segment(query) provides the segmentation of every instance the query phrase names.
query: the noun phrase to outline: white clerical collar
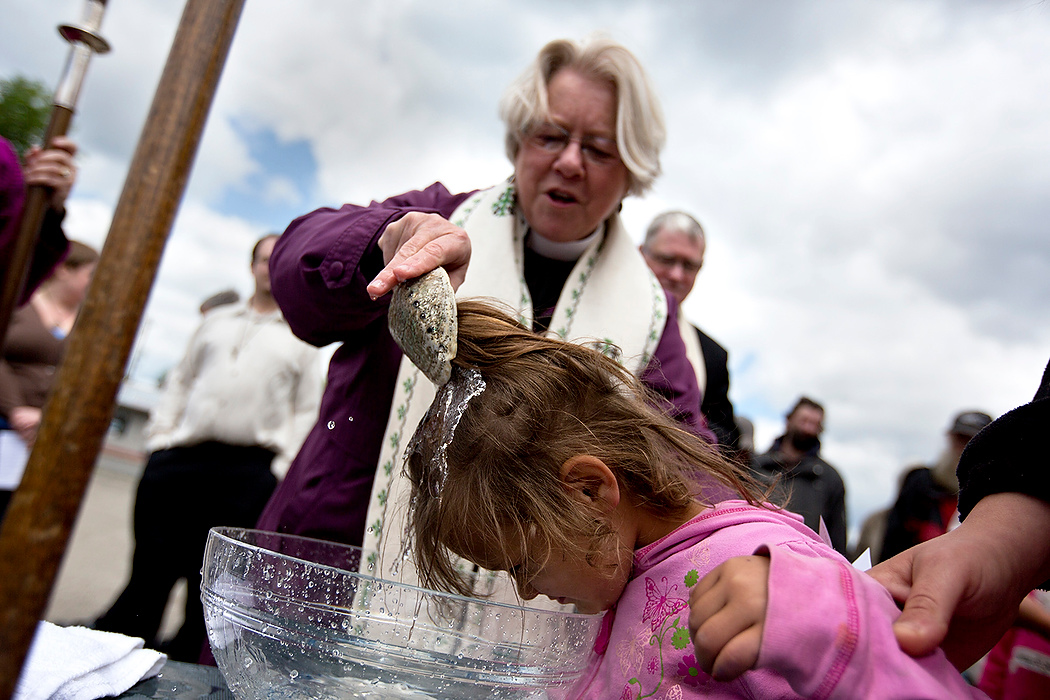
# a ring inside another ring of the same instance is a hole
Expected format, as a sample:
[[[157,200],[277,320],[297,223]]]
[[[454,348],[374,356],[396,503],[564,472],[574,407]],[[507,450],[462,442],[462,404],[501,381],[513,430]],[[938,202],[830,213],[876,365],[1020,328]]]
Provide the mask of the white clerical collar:
[[[571,261],[578,260],[594,241],[603,235],[605,228],[604,221],[594,232],[581,240],[564,242],[552,241],[543,237],[534,230],[530,229],[525,241],[527,246],[536,253],[545,258],[563,261]]]

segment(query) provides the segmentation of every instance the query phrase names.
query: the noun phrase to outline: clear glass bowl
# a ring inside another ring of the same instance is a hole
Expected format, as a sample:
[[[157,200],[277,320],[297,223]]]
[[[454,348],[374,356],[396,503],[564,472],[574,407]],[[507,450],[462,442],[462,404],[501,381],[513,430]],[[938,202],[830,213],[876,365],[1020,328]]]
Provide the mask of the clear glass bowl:
[[[210,642],[217,663],[237,700],[264,698],[545,698],[563,697],[583,674],[601,623],[601,615],[584,615],[528,608],[439,593],[369,576],[362,549],[313,539],[237,528],[215,528],[210,532],[205,556],[201,592]]]

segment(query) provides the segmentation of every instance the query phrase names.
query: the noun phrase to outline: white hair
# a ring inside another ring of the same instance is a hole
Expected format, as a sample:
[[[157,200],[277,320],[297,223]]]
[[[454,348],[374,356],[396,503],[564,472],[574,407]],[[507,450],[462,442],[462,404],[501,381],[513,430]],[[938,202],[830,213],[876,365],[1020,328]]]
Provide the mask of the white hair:
[[[657,215],[650,224],[647,230],[643,244],[646,248],[652,240],[663,230],[669,230],[683,233],[692,241],[701,243],[705,242],[705,233],[699,222],[693,216],[681,211],[669,211]]]
[[[629,172],[628,194],[642,194],[650,188],[661,171],[659,156],[666,138],[663,114],[656,94],[644,70],[634,55],[624,46],[607,37],[597,36],[583,42],[564,39],[552,41],[543,47],[532,64],[508,87],[500,101],[499,112],[506,125],[505,147],[511,162],[516,160],[524,135],[533,127],[549,117],[548,88],[551,78],[562,68],[570,68],[584,75],[612,83],[616,93],[616,139],[620,157]]]

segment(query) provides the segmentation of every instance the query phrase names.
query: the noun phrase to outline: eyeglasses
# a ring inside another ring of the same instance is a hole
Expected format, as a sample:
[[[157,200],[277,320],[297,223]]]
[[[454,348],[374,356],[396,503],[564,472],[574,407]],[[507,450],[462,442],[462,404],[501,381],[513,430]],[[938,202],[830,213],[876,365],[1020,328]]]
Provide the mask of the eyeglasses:
[[[566,129],[555,124],[545,122],[526,133],[526,143],[537,150],[553,155],[560,154],[571,142],[575,141],[579,143],[583,159],[592,165],[609,165],[619,160],[618,148],[614,140],[598,136],[573,137]]]
[[[696,263],[688,259],[660,254],[649,251],[644,251],[647,258],[653,263],[662,268],[672,269],[676,266],[681,266],[682,270],[689,274],[696,274],[701,270],[702,263]]]

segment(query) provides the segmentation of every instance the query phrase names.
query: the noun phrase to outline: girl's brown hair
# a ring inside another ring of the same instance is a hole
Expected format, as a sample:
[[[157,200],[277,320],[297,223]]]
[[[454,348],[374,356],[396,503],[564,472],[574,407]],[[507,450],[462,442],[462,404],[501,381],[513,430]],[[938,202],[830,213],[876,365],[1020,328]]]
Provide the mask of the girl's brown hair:
[[[527,552],[530,561],[542,561],[554,548],[595,561],[597,552],[617,544],[604,518],[573,500],[561,480],[560,466],[575,455],[592,455],[602,460],[615,474],[621,492],[633,506],[663,520],[681,517],[694,501],[705,501],[705,489],[695,478],[724,491],[726,487],[755,505],[763,498],[755,483],[713,448],[654,408],[655,400],[641,383],[619,364],[591,348],[535,334],[495,307],[481,301],[463,300],[458,305],[458,350],[451,382],[442,389],[416,431],[406,457],[406,469],[414,488],[409,516],[410,537],[423,584],[429,588],[472,596],[469,574],[461,569],[457,554],[488,568],[509,568]],[[484,391],[469,401],[452,435],[446,427],[450,392],[472,367],[485,381]],[[527,573],[512,570],[520,590],[527,581]]]

